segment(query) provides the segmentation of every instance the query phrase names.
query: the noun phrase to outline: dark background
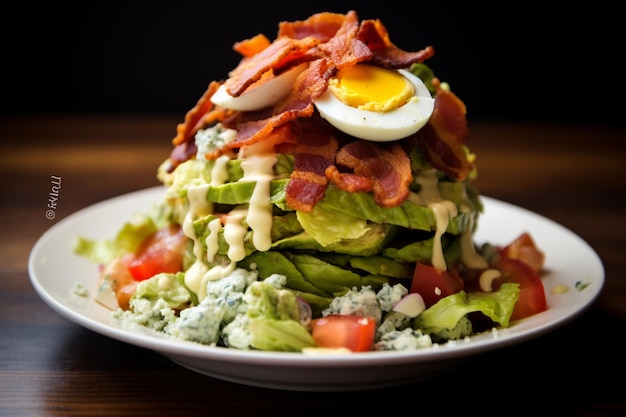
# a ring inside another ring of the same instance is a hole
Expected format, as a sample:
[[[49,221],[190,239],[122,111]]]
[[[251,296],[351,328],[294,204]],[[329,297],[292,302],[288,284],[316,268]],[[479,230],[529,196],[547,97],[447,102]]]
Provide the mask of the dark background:
[[[223,79],[240,59],[232,49],[234,42],[262,33],[273,39],[281,20],[302,20],[319,11],[345,12],[354,8],[361,19],[380,18],[389,31],[392,42],[405,50],[418,50],[428,45],[435,47],[435,56],[427,61],[438,77],[450,84],[453,90],[468,106],[468,119],[506,119],[588,123],[623,124],[624,92],[622,57],[624,36],[619,12],[605,1],[584,3],[585,7],[577,8],[570,3],[565,7],[532,0],[520,3],[502,2],[488,7],[467,2],[433,1],[389,1],[378,2],[320,1],[259,2],[249,5],[239,2],[157,1],[145,2],[131,1],[79,2],[71,6],[58,2],[12,4],[12,13],[2,13],[0,34],[4,52],[0,112],[5,115],[38,112],[174,113],[183,115],[197,101],[211,80]]]

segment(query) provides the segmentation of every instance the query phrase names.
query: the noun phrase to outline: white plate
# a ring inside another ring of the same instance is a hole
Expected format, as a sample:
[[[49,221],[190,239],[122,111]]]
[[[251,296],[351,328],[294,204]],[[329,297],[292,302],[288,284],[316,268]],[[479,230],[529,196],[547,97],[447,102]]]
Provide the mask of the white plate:
[[[481,218],[475,242],[500,244],[507,243],[524,231],[529,231],[546,255],[546,273],[543,279],[549,308],[545,312],[513,324],[510,328],[476,336],[467,341],[435,348],[404,352],[372,352],[344,355],[313,356],[297,353],[246,351],[206,346],[158,337],[151,334],[120,329],[109,324],[109,311],[93,301],[98,273],[96,265],[72,253],[71,245],[78,235],[94,238],[111,238],[124,221],[130,220],[133,213],[146,210],[163,196],[164,188],[155,187],[110,199],[81,210],[57,223],[42,235],[31,251],[28,266],[32,284],[39,296],[54,310],[71,321],[105,336],[158,352],[184,367],[215,378],[248,385],[279,389],[306,391],[333,391],[366,389],[397,385],[425,379],[449,370],[474,355],[522,342],[549,332],[575,318],[590,306],[601,291],[604,281],[604,269],[599,257],[588,244],[572,232],[548,219],[524,209],[484,196],[485,214]],[[71,291],[75,283],[81,283],[89,292],[89,297],[79,297]],[[570,291],[557,296],[550,291],[557,285],[565,285]],[[583,290],[577,290],[576,282],[589,283]]]

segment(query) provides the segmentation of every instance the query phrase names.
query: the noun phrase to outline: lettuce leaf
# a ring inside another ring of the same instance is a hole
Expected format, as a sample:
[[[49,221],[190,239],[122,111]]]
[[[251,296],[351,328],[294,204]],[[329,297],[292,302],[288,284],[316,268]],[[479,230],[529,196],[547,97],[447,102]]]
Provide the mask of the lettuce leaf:
[[[134,252],[145,239],[152,234],[157,231],[157,224],[148,214],[136,213],[131,221],[124,223],[113,239],[91,239],[81,236],[77,236],[73,245],[73,252],[88,259],[93,262],[99,264],[107,264],[117,257],[127,253]]]
[[[498,291],[488,293],[484,292],[469,292],[462,291],[443,298],[416,317],[414,323],[414,329],[420,329],[426,333],[436,333],[445,329],[453,329],[461,319],[469,313],[480,311],[492,320],[505,328],[509,326],[509,321],[518,298],[520,290],[518,284],[510,283],[503,283]]]

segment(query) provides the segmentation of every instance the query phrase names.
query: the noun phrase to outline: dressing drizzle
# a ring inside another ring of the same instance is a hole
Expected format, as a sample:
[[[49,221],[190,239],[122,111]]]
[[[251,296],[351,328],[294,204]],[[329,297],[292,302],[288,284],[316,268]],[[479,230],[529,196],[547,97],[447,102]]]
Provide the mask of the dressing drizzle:
[[[198,295],[199,301],[206,297],[206,282],[228,276],[236,268],[236,263],[246,257],[245,241],[249,228],[252,232],[252,244],[258,251],[267,251],[271,248],[272,206],[270,198],[270,183],[275,177],[273,168],[277,161],[275,154],[260,152],[249,152],[241,164],[244,175],[239,181],[256,182],[249,203],[236,206],[221,221],[218,217],[209,222],[208,227],[210,232],[205,240],[206,253],[193,228],[193,220],[212,213],[213,205],[205,199],[210,186],[216,186],[225,183],[228,178],[226,164],[228,157],[220,157],[215,161],[211,174],[211,183],[189,187],[188,192],[189,209],[183,223],[183,233],[194,241],[193,251],[197,261],[186,271],[185,284]],[[422,170],[413,179],[420,187],[420,192],[409,194],[409,201],[432,209],[436,224],[431,261],[434,268],[445,271],[447,267],[443,252],[442,239],[451,219],[459,214],[459,209],[452,201],[443,199],[439,191],[437,173],[436,169]],[[461,255],[463,263],[472,268],[487,268],[487,261],[475,251],[472,235],[474,224],[470,223],[461,236]],[[223,229],[223,237],[229,246],[228,253],[229,263],[225,265],[217,265],[209,268],[204,261],[214,262],[218,249],[218,232]],[[462,206],[461,211],[467,211],[470,207]]]

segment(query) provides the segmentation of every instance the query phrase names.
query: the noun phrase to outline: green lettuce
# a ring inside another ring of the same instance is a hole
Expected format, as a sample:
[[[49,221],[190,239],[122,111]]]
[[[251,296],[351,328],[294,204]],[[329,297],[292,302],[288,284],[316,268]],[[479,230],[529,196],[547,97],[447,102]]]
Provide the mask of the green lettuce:
[[[157,224],[148,214],[137,213],[131,221],[124,223],[113,239],[91,239],[81,236],[77,236],[73,244],[73,250],[76,254],[84,257],[97,264],[107,264],[116,258],[127,253],[134,252],[146,238],[157,231]]]
[[[489,292],[469,292],[461,291],[443,298],[416,317],[414,323],[414,328],[419,329],[426,333],[436,333],[448,329],[454,329],[458,322],[470,312],[480,312],[505,328],[509,326],[509,321],[518,298],[520,290],[518,284],[510,283],[501,284],[499,291]]]
[[[255,281],[246,289],[245,300],[248,304],[247,315],[249,319],[248,328],[250,332],[250,346],[256,349],[278,351],[300,351],[306,347],[314,347],[316,344],[307,328],[299,322],[300,310],[296,295],[288,290],[275,288],[272,284],[264,281]]]

